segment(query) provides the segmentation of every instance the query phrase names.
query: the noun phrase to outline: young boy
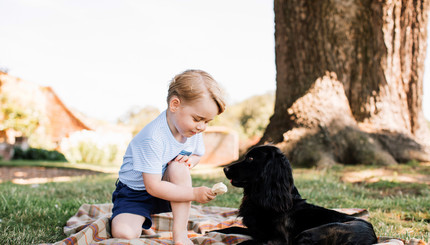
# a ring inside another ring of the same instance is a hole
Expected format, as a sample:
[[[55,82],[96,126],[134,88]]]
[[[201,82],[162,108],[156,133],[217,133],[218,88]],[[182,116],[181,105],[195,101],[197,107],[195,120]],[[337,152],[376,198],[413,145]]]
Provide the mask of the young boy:
[[[169,87],[167,100],[168,108],[138,133],[129,144],[123,159],[123,163],[119,172],[119,180],[112,197],[114,203],[111,228],[113,237],[131,239],[140,237],[143,228],[145,234],[151,234],[151,214],[172,211],[173,217],[173,241],[177,244],[193,244],[188,238],[187,227],[191,202],[207,203],[216,197],[209,187],[192,187],[191,177],[189,169],[197,164],[204,153],[204,147],[202,133],[206,128],[208,123],[225,110],[225,104],[221,90],[217,82],[206,72],[199,70],[188,70],[173,77]]]

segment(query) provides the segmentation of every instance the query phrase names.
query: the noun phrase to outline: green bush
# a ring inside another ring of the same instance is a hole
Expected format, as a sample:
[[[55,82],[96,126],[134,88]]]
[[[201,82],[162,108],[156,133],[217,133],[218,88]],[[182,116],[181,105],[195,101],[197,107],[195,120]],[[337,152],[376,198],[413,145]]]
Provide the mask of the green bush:
[[[95,143],[90,141],[83,141],[79,143],[77,149],[75,149],[75,155],[70,158],[74,159],[76,162],[102,164],[105,163],[114,163],[117,159],[118,147],[115,145],[104,145],[102,148]]]
[[[261,137],[274,111],[275,95],[272,91],[268,93],[254,96],[239,103],[227,107],[225,112],[215,118],[210,124],[212,126],[225,126],[235,130],[238,132],[241,139],[247,139],[255,137]]]
[[[22,132],[24,136],[31,135],[36,129],[39,123],[40,112],[34,105],[27,101],[23,102],[12,93],[9,91],[3,91],[0,95],[0,118],[3,120],[0,120],[0,130],[11,129]]]
[[[23,150],[22,148],[18,147],[14,147],[14,152],[13,159],[32,160],[36,160],[57,161],[67,161],[64,155],[61,153],[57,151],[53,150],[49,150],[34,148],[30,148],[27,150]]]
[[[152,106],[146,106],[142,108],[137,106],[135,106],[130,109],[122,116],[118,120],[118,124],[121,125],[125,125],[132,128],[132,135],[134,136],[145,126],[150,122],[156,118],[160,113],[159,109]]]
[[[123,155],[128,144],[131,139],[131,134],[103,133],[84,130],[71,134],[68,138],[64,138],[61,143],[60,146],[61,151],[69,162],[99,164],[99,165],[115,163],[121,163]]]

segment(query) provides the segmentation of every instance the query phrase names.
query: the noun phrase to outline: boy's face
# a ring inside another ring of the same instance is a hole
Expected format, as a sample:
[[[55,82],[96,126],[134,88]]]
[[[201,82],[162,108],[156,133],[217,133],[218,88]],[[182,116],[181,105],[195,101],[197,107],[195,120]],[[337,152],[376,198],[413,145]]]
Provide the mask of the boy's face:
[[[174,128],[172,132],[174,136],[180,136],[188,138],[198,133],[202,132],[206,129],[207,125],[218,113],[218,108],[215,102],[209,96],[205,95],[203,97],[194,101],[188,102],[182,101],[176,97],[172,98],[169,110],[171,110],[173,117],[172,116]]]

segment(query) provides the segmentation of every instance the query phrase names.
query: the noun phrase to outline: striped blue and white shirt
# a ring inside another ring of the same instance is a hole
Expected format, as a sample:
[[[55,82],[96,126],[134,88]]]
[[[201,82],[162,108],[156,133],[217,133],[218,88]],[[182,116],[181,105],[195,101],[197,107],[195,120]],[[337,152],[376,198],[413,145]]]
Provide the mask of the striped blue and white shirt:
[[[178,142],[174,137],[168,125],[166,115],[166,111],[163,111],[158,117],[144,127],[132,140],[129,144],[123,158],[123,163],[119,172],[119,180],[129,187],[135,190],[145,190],[142,173],[160,174],[163,175],[167,167],[167,163],[180,154],[185,155],[189,155],[193,154],[202,156],[205,152],[202,133],[197,134],[189,138],[183,143]]]

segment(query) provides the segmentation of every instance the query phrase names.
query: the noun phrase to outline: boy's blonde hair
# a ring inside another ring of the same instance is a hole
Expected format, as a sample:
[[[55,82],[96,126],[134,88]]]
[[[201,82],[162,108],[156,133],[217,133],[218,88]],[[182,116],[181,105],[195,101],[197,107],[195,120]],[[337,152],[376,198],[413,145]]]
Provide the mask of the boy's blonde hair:
[[[169,85],[167,100],[168,104],[173,96],[176,96],[180,99],[189,102],[196,100],[200,98],[207,92],[209,96],[213,99],[216,104],[218,108],[218,114],[221,114],[225,109],[225,101],[223,96],[223,92],[218,83],[214,79],[211,75],[204,71],[200,70],[187,70],[175,76],[171,81]]]

